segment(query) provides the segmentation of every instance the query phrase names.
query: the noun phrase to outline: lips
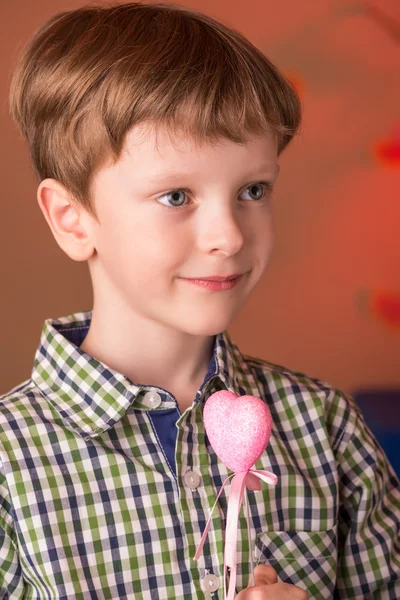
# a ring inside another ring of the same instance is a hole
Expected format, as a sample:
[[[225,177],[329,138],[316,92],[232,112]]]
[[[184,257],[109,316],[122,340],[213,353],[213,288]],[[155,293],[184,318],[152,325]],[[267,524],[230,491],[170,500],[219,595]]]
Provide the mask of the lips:
[[[220,291],[229,290],[235,287],[242,279],[244,275],[240,275],[233,279],[226,279],[217,281],[213,280],[197,279],[182,279],[190,284],[195,285],[207,290],[214,291]]]
[[[235,275],[225,276],[215,276],[205,277],[201,276],[192,278],[186,278],[189,279],[193,280],[214,281],[226,281],[235,279],[241,276],[241,274],[233,274]]]

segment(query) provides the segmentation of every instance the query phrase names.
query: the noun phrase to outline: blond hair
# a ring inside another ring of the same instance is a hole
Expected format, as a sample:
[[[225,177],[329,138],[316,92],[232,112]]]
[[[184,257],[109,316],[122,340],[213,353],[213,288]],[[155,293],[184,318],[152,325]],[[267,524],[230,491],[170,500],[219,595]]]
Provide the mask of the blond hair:
[[[91,183],[96,172],[107,160],[117,161],[121,154],[127,132],[135,125],[141,123],[164,124],[172,131],[177,128],[198,141],[216,141],[222,137],[243,144],[247,133],[275,134],[279,155],[299,129],[301,117],[301,102],[294,87],[267,57],[240,33],[200,13],[164,3],[148,5],[134,2],[106,6],[87,6],[55,15],[37,30],[24,49],[13,74],[10,90],[10,112],[26,140],[35,173],[40,181],[49,177],[58,180],[89,213],[96,216],[91,197]]]

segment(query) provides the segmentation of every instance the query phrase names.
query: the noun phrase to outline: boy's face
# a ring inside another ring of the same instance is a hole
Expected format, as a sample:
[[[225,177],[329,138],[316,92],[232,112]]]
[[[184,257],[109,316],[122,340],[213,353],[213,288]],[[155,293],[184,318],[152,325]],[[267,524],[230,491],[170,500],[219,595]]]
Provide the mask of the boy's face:
[[[101,169],[95,176],[93,188],[95,205],[100,225],[91,218],[89,226],[95,252],[89,260],[96,303],[111,310],[116,308],[170,328],[194,335],[213,335],[226,329],[262,276],[269,260],[273,244],[273,233],[271,209],[271,193],[264,182],[275,182],[278,175],[276,140],[272,137],[250,136],[244,146],[225,140],[217,144],[195,145],[193,141],[179,137],[170,137],[165,129],[157,128],[157,138],[154,131],[139,124],[128,133],[122,156],[115,165]],[[224,276],[236,273],[245,274],[231,290],[211,291],[188,282],[184,278],[199,278],[217,275]]]

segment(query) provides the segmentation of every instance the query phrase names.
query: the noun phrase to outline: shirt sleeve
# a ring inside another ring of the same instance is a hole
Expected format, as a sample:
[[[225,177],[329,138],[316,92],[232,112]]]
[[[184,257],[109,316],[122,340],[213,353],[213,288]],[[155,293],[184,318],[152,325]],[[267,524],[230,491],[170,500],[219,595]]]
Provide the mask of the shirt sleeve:
[[[0,600],[22,600],[25,596],[26,590],[22,573],[17,547],[15,531],[13,527],[13,521],[10,512],[10,504],[4,475],[0,472]]]
[[[339,540],[337,582],[334,600],[367,600],[395,600],[400,598],[400,482],[380,445],[367,425],[359,408],[351,397],[345,396],[349,403],[348,420],[343,429],[336,452],[340,481],[340,501],[338,535]]]

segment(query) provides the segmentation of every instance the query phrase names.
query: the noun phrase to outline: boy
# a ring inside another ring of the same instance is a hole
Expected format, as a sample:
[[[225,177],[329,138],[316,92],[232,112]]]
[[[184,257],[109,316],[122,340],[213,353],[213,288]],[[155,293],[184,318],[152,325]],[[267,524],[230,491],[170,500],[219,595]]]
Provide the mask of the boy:
[[[10,99],[12,114],[26,138],[39,182],[37,201],[59,246],[74,260],[88,262],[94,294],[93,310],[45,321],[30,378],[1,397],[0,408],[0,598],[73,599],[223,599],[223,546],[229,485],[222,494],[199,562],[193,559],[216,495],[229,472],[214,453],[204,432],[202,413],[206,399],[218,389],[261,397],[270,407],[274,424],[270,443],[255,468],[273,471],[280,479],[275,487],[264,485],[262,492],[249,491],[250,523],[254,547],[249,547],[245,518],[239,517],[237,599],[400,598],[400,483],[351,397],[321,381],[256,358],[242,355],[225,330],[263,275],[273,247],[271,193],[278,175],[277,159],[300,127],[301,107],[296,92],[274,66],[241,35],[203,15],[172,6],[132,3],[107,7],[86,7],[54,16],[32,38],[13,76]],[[256,564],[256,586],[248,587],[251,560]],[[204,281],[214,277],[230,278],[230,282]]]

